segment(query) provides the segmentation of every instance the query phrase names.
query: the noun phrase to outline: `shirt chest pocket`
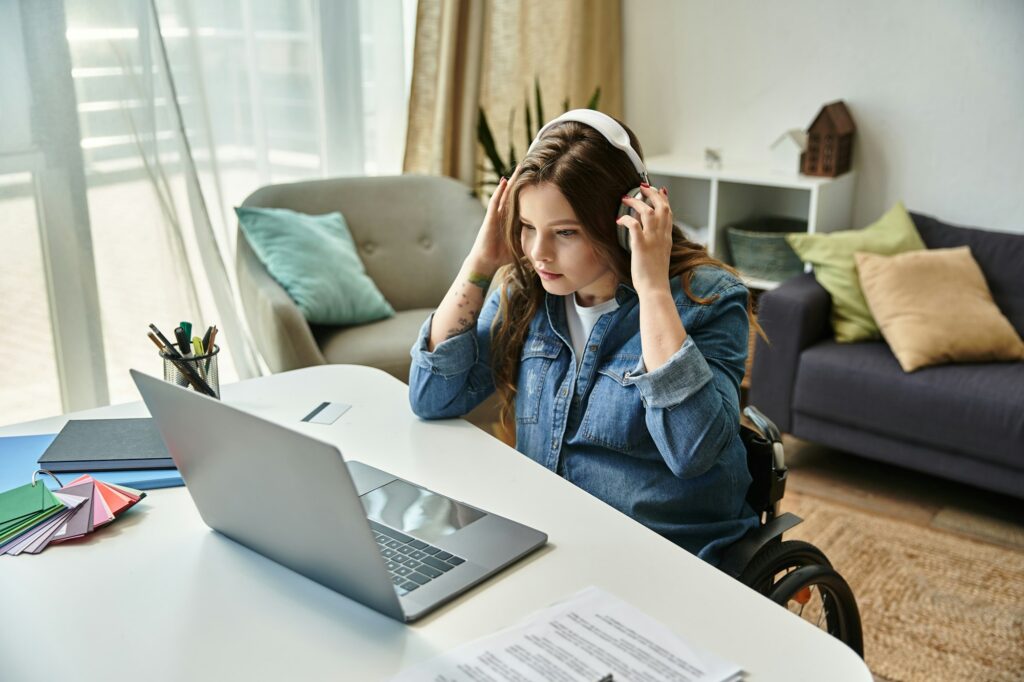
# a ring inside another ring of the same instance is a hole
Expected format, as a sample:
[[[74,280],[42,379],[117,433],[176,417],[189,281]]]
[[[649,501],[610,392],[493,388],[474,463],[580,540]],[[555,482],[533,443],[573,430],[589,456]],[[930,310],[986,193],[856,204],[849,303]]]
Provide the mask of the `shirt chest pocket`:
[[[621,354],[610,358],[598,368],[580,428],[581,437],[586,442],[620,452],[630,454],[642,446],[650,437],[645,421],[646,409],[642,403],[639,390],[634,386],[625,384],[630,372],[639,364],[639,355]]]
[[[538,421],[541,405],[544,400],[549,371],[564,347],[559,340],[543,336],[529,335],[526,340],[520,362],[516,399],[516,419],[519,424],[533,424]]]

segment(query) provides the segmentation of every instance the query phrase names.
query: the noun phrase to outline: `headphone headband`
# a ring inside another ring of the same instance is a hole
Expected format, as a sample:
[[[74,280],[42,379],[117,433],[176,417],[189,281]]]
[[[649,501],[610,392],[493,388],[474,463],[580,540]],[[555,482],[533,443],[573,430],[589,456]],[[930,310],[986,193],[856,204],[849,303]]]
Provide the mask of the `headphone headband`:
[[[590,109],[578,109],[569,111],[550,121],[542,127],[528,149],[527,154],[535,147],[544,133],[553,126],[566,121],[574,121],[588,125],[602,134],[610,144],[626,153],[638,173],[644,181],[649,183],[646,167],[635,150],[631,146],[628,133],[616,120],[604,113]]]

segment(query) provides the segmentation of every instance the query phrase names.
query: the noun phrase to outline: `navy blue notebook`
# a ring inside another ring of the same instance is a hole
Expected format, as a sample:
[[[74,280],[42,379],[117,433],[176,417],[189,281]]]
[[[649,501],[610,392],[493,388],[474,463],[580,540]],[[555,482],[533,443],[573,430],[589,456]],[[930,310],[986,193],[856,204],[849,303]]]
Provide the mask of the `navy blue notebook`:
[[[40,467],[54,472],[116,471],[126,470],[174,468],[174,464],[152,419],[147,418],[69,420],[38,461]]]

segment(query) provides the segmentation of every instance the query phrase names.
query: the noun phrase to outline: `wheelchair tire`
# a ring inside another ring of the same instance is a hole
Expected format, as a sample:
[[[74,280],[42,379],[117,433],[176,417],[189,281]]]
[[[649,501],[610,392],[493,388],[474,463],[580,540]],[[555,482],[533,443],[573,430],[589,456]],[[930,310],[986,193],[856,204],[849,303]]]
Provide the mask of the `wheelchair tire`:
[[[776,579],[777,575],[807,566],[817,565],[831,567],[831,563],[820,549],[809,543],[797,540],[787,540],[767,545],[756,553],[747,566],[738,577],[739,581],[768,597],[781,578]]]
[[[862,627],[856,600],[850,587],[843,577],[828,565],[808,565],[789,573],[778,582],[769,596],[772,600],[788,609],[791,601],[800,604],[800,611],[794,615],[803,616],[803,609],[807,602],[811,588],[817,589],[821,597],[822,611],[816,624],[820,628],[820,616],[824,616],[826,631],[847,645],[863,659],[863,646]]]

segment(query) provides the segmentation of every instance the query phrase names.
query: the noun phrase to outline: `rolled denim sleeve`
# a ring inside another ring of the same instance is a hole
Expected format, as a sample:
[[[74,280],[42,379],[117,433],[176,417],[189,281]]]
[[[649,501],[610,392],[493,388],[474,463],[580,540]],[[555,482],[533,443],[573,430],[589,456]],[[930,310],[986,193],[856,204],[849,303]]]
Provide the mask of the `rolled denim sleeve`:
[[[417,342],[411,350],[413,364],[445,378],[450,378],[465,373],[476,363],[478,352],[475,336],[469,331],[443,341],[432,351],[428,350],[430,332],[434,313],[431,313],[421,327]]]
[[[626,382],[636,386],[646,407],[646,424],[663,458],[676,476],[683,478],[699,476],[711,468],[739,431],[739,391],[748,351],[749,322],[746,307],[748,292],[742,284],[736,284],[719,293],[717,300],[703,307],[703,314],[687,333],[687,337],[681,347],[665,364],[650,372],[646,371],[642,360]]]
[[[485,303],[474,329],[445,340],[429,352],[428,345],[433,312],[420,328],[419,335],[410,352],[412,359],[409,381],[410,404],[415,414],[426,419],[452,418],[465,415],[482,402],[494,391],[493,375],[489,363],[490,330],[498,308],[497,291]]]
[[[713,379],[713,374],[704,357],[697,348],[692,336],[688,335],[679,350],[671,356],[666,363],[651,372],[647,372],[642,356],[628,383],[636,386],[640,392],[645,404],[648,408],[670,408],[681,403],[702,388]]]

